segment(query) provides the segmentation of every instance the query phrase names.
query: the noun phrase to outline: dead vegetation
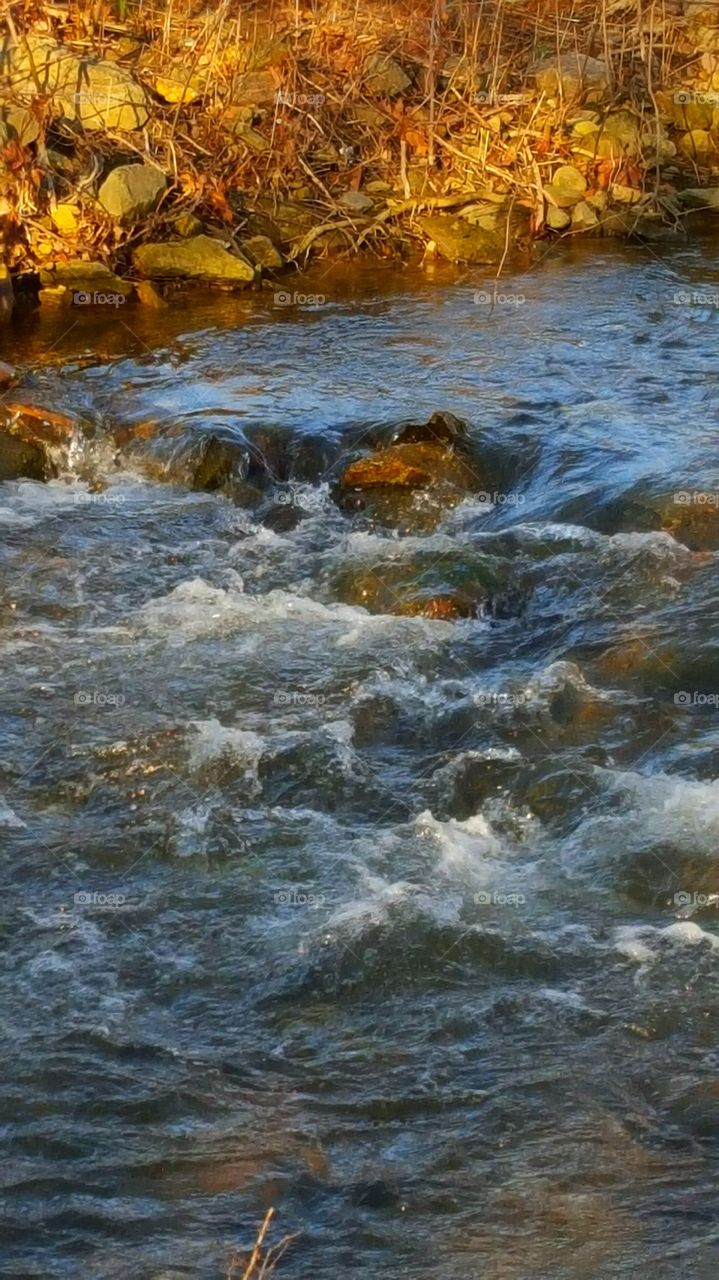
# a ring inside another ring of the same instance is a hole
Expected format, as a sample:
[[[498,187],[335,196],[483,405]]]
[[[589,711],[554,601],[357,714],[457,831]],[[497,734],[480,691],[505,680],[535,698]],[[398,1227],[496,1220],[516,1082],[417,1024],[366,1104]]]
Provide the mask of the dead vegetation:
[[[494,195],[512,201],[535,236],[546,232],[547,190],[557,166],[578,163],[571,121],[578,105],[560,82],[553,93],[535,76],[535,69],[551,59],[589,57],[607,70],[601,113],[620,106],[637,116],[641,154],[588,154],[583,164],[589,195],[617,188],[630,204],[652,195],[654,211],[674,217],[672,165],[665,172],[657,152],[665,128],[657,98],[660,89],[698,81],[712,86],[719,59],[697,45],[702,6],[671,0],[454,0],[327,0],[246,3],[224,0],[208,8],[188,0],[55,1],[19,0],[4,7],[7,37],[44,36],[83,56],[109,61],[129,72],[146,91],[149,110],[145,126],[133,131],[85,131],[59,113],[38,76],[34,94],[17,95],[10,80],[5,87],[6,101],[27,109],[33,123],[24,136],[7,136],[0,150],[0,221],[5,259],[13,270],[35,270],[63,255],[85,254],[125,265],[139,240],[167,238],[179,213],[193,213],[209,227],[236,232],[258,211],[270,217],[280,202],[302,202],[315,214],[283,243],[283,256],[296,261],[324,246],[348,254],[369,246],[378,254],[395,254],[408,239],[427,244],[417,212],[468,208],[480,218]],[[169,187],[159,209],[140,225],[120,228],[98,205],[98,180],[114,165],[140,158],[151,160],[169,177]],[[700,186],[715,163],[713,139],[709,154],[690,153],[683,158]]]

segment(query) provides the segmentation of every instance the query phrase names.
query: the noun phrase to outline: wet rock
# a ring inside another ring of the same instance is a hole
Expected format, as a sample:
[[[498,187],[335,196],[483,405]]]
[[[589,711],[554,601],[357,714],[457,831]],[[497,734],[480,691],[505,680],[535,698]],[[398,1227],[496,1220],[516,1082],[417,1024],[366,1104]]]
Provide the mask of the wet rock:
[[[12,366],[1,361],[0,362],[0,388],[4,389],[4,388],[8,387],[17,375],[17,370]]]
[[[220,439],[213,435],[199,445],[192,463],[190,481],[192,488],[208,492],[213,492],[229,488],[235,480],[245,478],[248,469],[246,452],[240,446],[232,442]]]
[[[55,475],[56,471],[45,448],[40,443],[33,443],[8,433],[4,427],[0,424],[0,481],[13,480],[22,478],[45,481]]]
[[[147,94],[127,71],[113,63],[82,56],[48,37],[28,34],[16,43],[9,35],[0,42],[0,64],[11,82],[14,94],[36,97],[39,92],[47,100],[52,115],[78,121],[86,130],[132,131],[144,127],[149,117]]]
[[[373,454],[355,461],[348,466],[341,478],[341,486],[344,491],[389,488],[424,489],[432,485],[440,485],[466,493],[476,487],[477,477],[466,461],[450,449],[429,443],[408,444],[392,445]]]
[[[112,170],[99,189],[98,200],[107,213],[118,222],[125,225],[138,222],[155,210],[166,188],[166,177],[155,165],[142,163],[122,165]]]
[[[427,423],[421,424],[411,423],[399,429],[392,442],[394,444],[411,444],[428,443],[446,446],[465,446],[468,442],[467,424],[449,412],[439,411],[433,414]]]
[[[481,263],[487,264],[499,262],[504,251],[505,238],[496,231],[473,225],[460,217],[439,214],[420,217],[418,223],[423,231],[435,245],[441,256],[452,262]]]
[[[300,507],[286,502],[271,504],[271,506],[261,514],[261,522],[267,528],[279,534],[293,531],[307,516],[307,512]]]
[[[687,491],[678,492],[663,502],[658,502],[654,505],[648,503],[654,522],[654,526],[670,534],[692,551],[719,550],[719,492]]]
[[[335,579],[333,585],[334,594],[343,603],[361,606],[374,614],[390,614],[409,617],[422,616],[438,620],[453,621],[492,612],[495,598],[500,595],[505,584],[505,576],[494,563],[466,563],[461,559],[449,565],[444,557],[438,565],[435,557],[430,556],[412,561],[382,561],[370,566],[362,565],[343,570]]]
[[[204,235],[183,240],[143,244],[134,251],[133,260],[140,274],[151,279],[192,279],[238,286],[247,284],[255,279],[255,268],[240,256],[231,253],[218,241]]]
[[[139,281],[134,288],[138,299],[143,306],[156,309],[165,309],[168,305],[159,290],[149,281]]]
[[[57,411],[50,410],[46,407],[14,399],[4,399],[0,404],[0,430],[4,429],[31,444],[68,447],[75,436],[81,429],[81,425],[77,420]]]
[[[411,78],[395,60],[382,52],[377,52],[370,57],[365,64],[364,71],[364,81],[366,89],[374,96],[393,98],[398,97],[411,88],[412,84]]]
[[[90,295],[94,293],[122,295],[124,297],[131,295],[134,289],[133,284],[118,277],[103,262],[90,262],[79,259],[72,259],[66,262],[56,263],[52,268],[40,270],[40,281],[45,288],[65,288],[70,296],[68,300],[74,300],[77,305],[92,305],[92,296],[79,297],[75,295]]]

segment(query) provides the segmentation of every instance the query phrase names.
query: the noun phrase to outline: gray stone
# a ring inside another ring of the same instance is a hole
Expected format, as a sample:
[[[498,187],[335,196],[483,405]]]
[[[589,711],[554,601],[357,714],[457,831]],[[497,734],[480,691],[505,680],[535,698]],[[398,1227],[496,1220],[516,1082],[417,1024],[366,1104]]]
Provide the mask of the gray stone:
[[[552,96],[560,95],[568,100],[576,99],[586,90],[594,90],[597,97],[609,87],[610,79],[606,64],[601,60],[574,52],[551,56],[534,65],[530,70],[535,77],[538,89]]]
[[[569,212],[552,205],[549,205],[546,212],[546,224],[552,230],[560,231],[566,229],[571,225],[572,219]]]
[[[708,209],[719,212],[719,187],[708,187],[706,188],[688,188],[678,193],[678,198],[684,207],[695,209]]]
[[[166,187],[165,175],[152,164],[124,164],[114,169],[104,181],[98,192],[98,199],[103,208],[117,221],[124,224],[136,223],[152,212],[157,206]]]
[[[504,237],[497,232],[489,231],[484,228],[471,225],[462,218],[445,215],[431,215],[422,217],[418,221],[423,231],[435,244],[441,256],[453,262],[482,263],[493,263],[500,260],[504,245]]]
[[[393,59],[385,54],[378,52],[371,56],[365,64],[365,85],[370,92],[377,96],[394,98],[401,95],[411,88],[412,82],[410,78],[401,66]]]
[[[571,219],[573,230],[583,231],[593,229],[597,226],[599,219],[597,212],[587,201],[582,200],[573,207]]]
[[[80,56],[69,48],[45,36],[30,35],[16,43],[9,36],[0,40],[0,76],[9,80],[14,94],[26,94],[30,97],[37,97],[38,91],[49,100],[52,114],[79,121],[87,130],[134,130],[144,126],[149,117],[147,96],[142,86],[126,71],[113,63]]]
[[[371,197],[364,192],[348,190],[342,194],[339,200],[340,205],[357,214],[365,214],[371,212],[374,207],[374,203]]]
[[[267,270],[279,270],[283,264],[283,258],[269,237],[264,235],[256,235],[241,241],[241,247],[252,262]]]
[[[189,239],[141,245],[133,254],[134,263],[141,275],[151,279],[169,279],[178,278],[193,279],[238,285],[250,283],[255,277],[255,268],[242,258],[229,252],[217,241],[205,235],[199,235]]]

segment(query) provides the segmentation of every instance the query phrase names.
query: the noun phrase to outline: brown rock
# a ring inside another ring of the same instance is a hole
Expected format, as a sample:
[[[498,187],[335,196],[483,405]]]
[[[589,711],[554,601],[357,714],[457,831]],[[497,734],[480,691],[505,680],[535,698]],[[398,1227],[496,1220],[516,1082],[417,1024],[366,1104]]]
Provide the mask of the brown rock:
[[[422,489],[437,484],[468,492],[477,486],[477,478],[469,464],[450,449],[431,443],[407,443],[394,445],[351,463],[341,478],[342,490],[385,488]]]
[[[55,470],[44,448],[39,444],[29,442],[7,432],[0,425],[0,482],[22,478],[45,481],[55,474]]]
[[[4,400],[0,406],[0,430],[3,426],[12,434],[28,442],[55,445],[68,445],[79,426],[78,421],[62,413],[40,406],[13,400]]]
[[[5,387],[9,385],[17,375],[17,370],[12,366],[1,361],[0,362],[0,387]]]
[[[135,285],[137,297],[143,306],[155,309],[165,309],[168,305],[158,288],[149,281],[140,281]]]

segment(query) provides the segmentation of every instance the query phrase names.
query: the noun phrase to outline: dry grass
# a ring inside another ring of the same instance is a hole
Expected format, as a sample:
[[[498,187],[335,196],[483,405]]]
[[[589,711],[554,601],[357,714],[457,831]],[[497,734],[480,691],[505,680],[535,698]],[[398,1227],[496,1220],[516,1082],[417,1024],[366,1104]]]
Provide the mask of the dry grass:
[[[255,1242],[249,1253],[233,1252],[229,1262],[226,1274],[226,1280],[264,1280],[273,1274],[281,1258],[296,1238],[296,1235],[285,1235],[276,1245],[267,1245],[266,1241],[275,1212],[274,1208],[270,1207],[260,1228]]]
[[[223,0],[208,9],[200,0],[70,0],[69,5],[20,0],[11,7],[18,30],[48,30],[67,43],[102,57],[119,56],[154,95],[153,115],[144,134],[87,139],[79,144],[90,168],[118,151],[137,151],[158,163],[173,181],[164,213],[191,210],[215,225],[238,226],[238,208],[256,196],[316,201],[319,224],[331,222],[351,253],[367,244],[380,253],[396,250],[396,227],[409,202],[418,208],[483,189],[511,195],[533,211],[535,233],[543,227],[541,187],[555,165],[571,159],[562,102],[550,108],[526,92],[531,64],[545,56],[576,51],[604,58],[611,71],[616,97],[652,117],[655,88],[692,61],[682,42],[682,21],[672,0],[464,0]],[[133,236],[119,235],[92,200],[57,178],[54,191],[31,154],[5,156],[16,176],[18,221],[27,223],[31,259],[54,254],[63,238],[37,228],[54,198],[78,200],[84,219],[78,238],[91,250],[111,256],[132,247]],[[373,52],[397,59],[411,73],[413,84],[400,98],[383,98],[368,93],[364,66]],[[387,205],[369,228],[337,209],[339,195],[370,183],[386,183]],[[267,78],[281,96],[263,104],[244,131],[238,127],[237,103],[242,101],[244,78],[254,71]],[[155,92],[162,78],[176,80],[176,101],[166,102]],[[163,213],[149,231],[163,235]]]

